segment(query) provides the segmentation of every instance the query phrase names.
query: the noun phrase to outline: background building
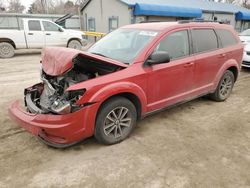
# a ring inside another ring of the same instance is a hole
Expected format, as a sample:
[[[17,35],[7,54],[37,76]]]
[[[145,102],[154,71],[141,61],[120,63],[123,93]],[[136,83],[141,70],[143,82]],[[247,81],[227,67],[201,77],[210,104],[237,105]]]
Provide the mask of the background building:
[[[25,18],[31,18],[44,19],[48,20],[55,21],[60,18],[64,16],[65,15],[41,14],[30,14],[12,13],[0,13],[0,29],[20,29],[22,26],[22,19]],[[80,30],[81,28],[80,23],[79,16],[72,16],[72,17],[66,20],[65,23],[65,28],[68,29],[73,29]]]
[[[250,28],[250,10],[236,5],[224,3],[220,3],[204,0],[107,0],[87,0],[81,9],[81,12],[83,20],[84,29],[90,31],[109,32],[121,26],[133,23],[137,23],[145,21],[174,21],[186,19],[199,19],[223,21],[234,26],[237,31],[239,31]]]

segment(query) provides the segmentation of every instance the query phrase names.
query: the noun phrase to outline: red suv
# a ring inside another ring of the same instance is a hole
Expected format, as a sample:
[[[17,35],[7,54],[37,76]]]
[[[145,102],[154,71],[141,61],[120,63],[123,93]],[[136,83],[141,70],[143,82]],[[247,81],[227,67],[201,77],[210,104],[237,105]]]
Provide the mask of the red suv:
[[[43,50],[42,57],[41,83],[24,90],[26,111],[22,110],[18,102],[12,103],[9,109],[10,116],[24,128],[45,143],[54,147],[60,148],[69,146],[94,135],[99,142],[106,144],[114,144],[120,142],[129,136],[136,124],[136,120],[175,104],[184,102],[207,94],[216,101],[224,101],[229,97],[239,73],[242,59],[243,47],[237,35],[231,26],[217,23],[175,22],[162,23],[158,22],[129,25],[116,30],[99,41],[86,52],[71,49],[59,48],[47,48]]]

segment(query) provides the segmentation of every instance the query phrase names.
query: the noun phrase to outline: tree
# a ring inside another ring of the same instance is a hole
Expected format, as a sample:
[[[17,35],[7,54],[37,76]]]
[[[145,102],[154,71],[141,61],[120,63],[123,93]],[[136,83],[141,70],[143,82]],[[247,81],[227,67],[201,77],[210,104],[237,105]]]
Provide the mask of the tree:
[[[22,5],[20,1],[21,0],[10,0],[9,3],[8,8],[8,12],[15,13],[21,13],[25,10],[25,6]]]
[[[72,1],[67,1],[64,5],[64,12],[67,13],[78,14],[78,5],[74,4]]]
[[[84,0],[78,1],[76,1],[76,3],[71,2],[73,1],[67,0],[69,1],[61,0],[35,0],[35,2],[31,4],[31,5],[28,10],[28,13],[34,14],[38,13],[59,14],[65,14],[69,13],[78,14],[78,7],[80,6],[78,3]]]
[[[224,3],[228,3],[237,5],[250,9],[250,0],[209,0],[212,1]]]
[[[0,13],[3,12],[7,11],[6,10],[6,8],[2,0],[0,0]]]
[[[43,6],[41,1],[39,0],[37,0],[33,2],[30,6],[28,10],[28,13],[33,14],[41,14],[45,13],[44,6]]]

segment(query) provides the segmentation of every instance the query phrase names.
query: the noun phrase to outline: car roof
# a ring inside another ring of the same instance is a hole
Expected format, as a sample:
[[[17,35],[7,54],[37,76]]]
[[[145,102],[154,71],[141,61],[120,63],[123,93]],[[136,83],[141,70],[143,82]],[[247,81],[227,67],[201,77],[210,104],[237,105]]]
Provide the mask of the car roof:
[[[121,28],[135,29],[152,30],[158,31],[162,31],[173,27],[175,28],[182,27],[180,28],[187,27],[212,27],[230,29],[232,28],[232,26],[224,24],[221,24],[217,22],[199,22],[185,21],[181,22],[155,22],[143,23],[128,25]]]

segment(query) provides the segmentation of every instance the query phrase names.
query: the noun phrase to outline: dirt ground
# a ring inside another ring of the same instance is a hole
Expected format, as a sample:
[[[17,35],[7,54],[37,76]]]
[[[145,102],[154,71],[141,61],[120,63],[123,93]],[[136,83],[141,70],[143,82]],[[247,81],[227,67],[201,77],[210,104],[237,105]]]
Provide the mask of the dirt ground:
[[[19,55],[11,59],[0,59],[0,178],[0,187],[103,187],[134,187],[138,188],[151,187],[155,188],[162,187],[174,187],[178,188],[187,187],[218,187],[245,188],[250,187],[250,70],[242,70],[240,77],[229,100],[222,103],[218,103],[202,98],[196,100],[146,118],[138,123],[138,125],[130,138],[119,144],[111,146],[105,146],[98,144],[94,137],[68,149],[61,150],[53,149],[41,143],[37,139],[21,129],[8,118],[7,108],[12,100],[23,98],[23,88],[39,82],[39,66],[40,54]]]

